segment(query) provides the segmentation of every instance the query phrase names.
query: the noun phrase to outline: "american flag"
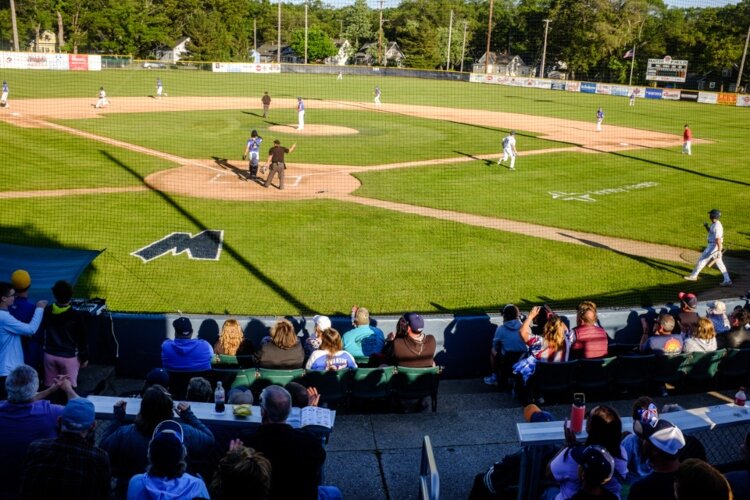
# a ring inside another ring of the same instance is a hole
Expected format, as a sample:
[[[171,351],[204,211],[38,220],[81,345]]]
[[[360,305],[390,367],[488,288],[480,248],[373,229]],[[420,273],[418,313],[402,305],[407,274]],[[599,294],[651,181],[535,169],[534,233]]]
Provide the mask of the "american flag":
[[[630,49],[624,54],[623,58],[625,59],[632,58],[634,55],[634,49]]]

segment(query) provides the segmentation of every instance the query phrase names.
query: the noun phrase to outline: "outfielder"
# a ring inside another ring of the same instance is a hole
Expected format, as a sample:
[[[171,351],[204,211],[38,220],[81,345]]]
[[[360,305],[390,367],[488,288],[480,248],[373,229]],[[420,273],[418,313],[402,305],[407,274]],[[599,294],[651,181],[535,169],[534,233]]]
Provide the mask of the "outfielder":
[[[692,136],[692,132],[688,124],[685,124],[683,134],[683,146],[682,153],[690,156],[692,152],[691,153]]]
[[[629,98],[629,106],[631,107],[635,106],[636,93],[635,90],[632,90],[630,95]]]
[[[160,78],[157,78],[156,83],[156,97],[158,98],[162,96],[163,94],[163,86],[162,82]]]
[[[260,146],[263,140],[258,134],[256,130],[252,130],[250,139],[247,142],[246,148],[243,154],[243,160],[249,157],[249,168],[250,178],[253,179],[257,178],[259,161],[259,156]]]
[[[305,106],[302,97],[297,97],[297,101],[298,125],[297,130],[304,130],[304,126]]]
[[[2,93],[0,96],[0,107],[7,107],[8,105],[9,87],[7,81],[3,81],[2,86]]]
[[[509,134],[503,138],[502,142],[503,148],[503,155],[502,159],[498,160],[498,165],[502,164],[510,158],[510,163],[509,170],[515,170],[514,166],[517,153],[516,146],[515,131],[511,130]]]
[[[596,114],[596,131],[601,133],[602,129],[602,123],[604,118],[604,114],[603,110],[600,106]]]
[[[711,220],[711,225],[704,223],[704,226],[708,233],[707,240],[708,244],[699,259],[694,269],[690,275],[683,278],[689,281],[697,281],[697,277],[701,270],[710,262],[714,261],[718,270],[722,272],[723,278],[723,282],[719,285],[727,287],[732,286],[732,281],[723,262],[723,226],[720,221],[721,211],[717,209],[713,209],[708,213]]]
[[[376,86],[374,90],[374,102],[376,105],[380,105],[381,103],[381,99],[380,101],[381,95],[381,88],[380,90],[379,86]]]
[[[95,106],[96,109],[98,109],[108,105],[110,103],[109,102],[106,96],[106,92],[103,87],[104,86],[100,87],[99,96],[98,100]]]

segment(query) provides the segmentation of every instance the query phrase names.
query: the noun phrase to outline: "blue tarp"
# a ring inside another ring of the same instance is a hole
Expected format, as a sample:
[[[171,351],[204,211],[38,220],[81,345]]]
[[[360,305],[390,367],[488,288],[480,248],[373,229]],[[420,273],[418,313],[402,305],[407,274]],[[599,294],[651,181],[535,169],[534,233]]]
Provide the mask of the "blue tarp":
[[[10,281],[11,274],[18,269],[24,269],[30,273],[32,284],[29,292],[30,300],[52,299],[51,287],[57,280],[65,280],[75,285],[82,271],[104,250],[86,250],[62,248],[48,248],[13,245],[0,243],[0,281]]]

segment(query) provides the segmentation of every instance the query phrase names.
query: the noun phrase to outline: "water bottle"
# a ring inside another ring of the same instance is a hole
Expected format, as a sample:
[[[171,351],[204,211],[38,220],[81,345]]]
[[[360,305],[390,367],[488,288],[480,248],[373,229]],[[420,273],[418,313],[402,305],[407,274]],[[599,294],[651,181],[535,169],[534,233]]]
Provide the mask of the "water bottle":
[[[746,398],[745,387],[740,387],[738,391],[735,395],[735,404],[738,406],[745,406],[746,402]]]
[[[225,392],[221,381],[218,381],[214,396],[215,398],[215,413],[223,413],[225,410]]]
[[[577,434],[583,431],[583,423],[585,412],[585,395],[582,393],[575,393],[573,397],[573,402],[570,415],[570,429]]]

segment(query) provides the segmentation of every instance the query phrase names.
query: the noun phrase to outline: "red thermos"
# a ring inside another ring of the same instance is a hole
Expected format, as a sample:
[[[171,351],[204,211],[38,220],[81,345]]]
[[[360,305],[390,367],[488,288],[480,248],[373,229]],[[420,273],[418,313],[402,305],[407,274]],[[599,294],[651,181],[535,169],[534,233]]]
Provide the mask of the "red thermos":
[[[570,421],[570,429],[577,434],[582,432],[585,412],[585,395],[582,393],[575,393],[573,397],[573,403],[571,408]]]

